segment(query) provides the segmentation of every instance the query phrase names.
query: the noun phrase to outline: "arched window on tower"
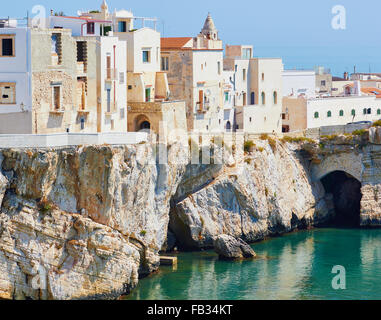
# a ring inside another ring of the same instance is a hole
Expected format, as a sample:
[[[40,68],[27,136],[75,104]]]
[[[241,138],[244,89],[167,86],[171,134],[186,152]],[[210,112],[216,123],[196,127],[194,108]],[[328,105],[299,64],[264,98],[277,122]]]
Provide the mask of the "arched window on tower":
[[[251,105],[255,105],[255,92],[251,92]]]
[[[266,103],[266,99],[265,94],[263,91],[261,95],[262,101],[262,105],[265,105]]]

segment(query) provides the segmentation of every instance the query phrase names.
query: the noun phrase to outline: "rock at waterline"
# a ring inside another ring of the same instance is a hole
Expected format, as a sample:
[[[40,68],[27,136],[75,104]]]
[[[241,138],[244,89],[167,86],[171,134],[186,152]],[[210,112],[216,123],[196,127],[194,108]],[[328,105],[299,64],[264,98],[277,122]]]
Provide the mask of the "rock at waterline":
[[[214,249],[217,254],[219,254],[220,259],[233,259],[248,258],[252,258],[256,256],[256,254],[252,248],[245,242],[241,239],[235,239],[234,237],[227,235],[219,235],[214,241]]]

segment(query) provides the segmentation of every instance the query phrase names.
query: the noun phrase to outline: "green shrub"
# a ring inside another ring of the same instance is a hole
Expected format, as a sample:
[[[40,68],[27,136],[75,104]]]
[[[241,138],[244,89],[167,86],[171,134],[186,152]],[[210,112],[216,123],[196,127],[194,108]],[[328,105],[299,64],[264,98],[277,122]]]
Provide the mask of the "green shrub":
[[[244,147],[244,151],[247,153],[251,152],[254,147],[256,146],[254,142],[250,140],[246,141],[245,140]]]
[[[361,136],[365,134],[366,134],[367,131],[364,129],[359,129],[361,130],[357,130],[353,131],[352,135],[357,136]]]
[[[372,124],[372,127],[381,127],[381,120],[378,120],[376,121]]]

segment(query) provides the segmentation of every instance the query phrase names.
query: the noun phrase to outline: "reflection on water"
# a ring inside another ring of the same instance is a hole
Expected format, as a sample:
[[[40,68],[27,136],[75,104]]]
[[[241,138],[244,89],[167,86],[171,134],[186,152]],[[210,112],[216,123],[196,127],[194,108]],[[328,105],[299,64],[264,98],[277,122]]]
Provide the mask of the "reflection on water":
[[[173,271],[169,268],[162,268],[159,273],[141,280],[137,288],[127,299],[171,300],[182,299],[218,300],[255,299],[381,299],[381,230],[359,230],[319,229],[317,230],[295,233],[253,245],[259,257],[255,260],[234,262],[219,261],[213,252],[189,253],[183,253],[178,256],[179,260],[178,270]],[[347,278],[347,290],[339,291],[332,289],[331,282],[334,276],[331,272],[334,265],[341,265],[346,268]]]

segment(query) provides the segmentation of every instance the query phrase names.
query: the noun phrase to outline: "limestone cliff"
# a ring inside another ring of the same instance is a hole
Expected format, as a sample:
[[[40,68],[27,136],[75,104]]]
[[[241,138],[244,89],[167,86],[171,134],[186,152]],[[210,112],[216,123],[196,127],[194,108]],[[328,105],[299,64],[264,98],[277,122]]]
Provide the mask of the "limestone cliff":
[[[116,147],[86,147],[52,150],[1,150],[0,155],[0,206],[0,298],[66,299],[93,298],[115,298],[136,286],[139,274],[144,276],[158,267],[158,253],[166,237],[169,218],[169,203],[187,163],[187,154],[174,145],[168,153],[169,165],[152,165],[153,152],[149,144],[136,146]]]
[[[325,191],[320,181],[315,182],[311,181],[308,170],[308,164],[300,154],[296,147],[277,142],[272,148],[266,140],[258,140],[253,152],[245,157],[245,161],[241,161],[230,167],[226,166],[221,168],[214,166],[214,174],[209,173],[213,170],[209,167],[204,168],[205,174],[201,171],[196,173],[196,169],[201,170],[200,166],[189,165],[175,197],[171,212],[170,229],[176,234],[180,247],[191,248],[211,248],[216,237],[221,234],[227,234],[251,242],[276,234],[287,232],[300,226],[311,226],[326,219],[332,204],[325,197]]]
[[[288,143],[284,141],[256,140],[251,152],[233,162],[230,157],[225,165],[191,165],[189,151],[178,143],[168,147],[168,164],[158,164],[151,144],[115,147],[107,146],[30,150],[0,149],[0,298],[69,299],[115,298],[135,287],[139,278],[157,269],[159,262],[159,251],[167,248],[168,225],[180,248],[191,249],[211,248],[217,236],[224,234],[250,242],[298,228],[312,226],[330,218],[334,203],[331,195],[326,193],[320,178],[335,170],[343,170],[363,183],[361,206],[363,223],[374,224],[380,221],[380,182],[379,163],[381,147],[368,142],[365,147],[362,140],[349,142],[342,137],[343,141],[332,141],[323,147],[316,143]]]

